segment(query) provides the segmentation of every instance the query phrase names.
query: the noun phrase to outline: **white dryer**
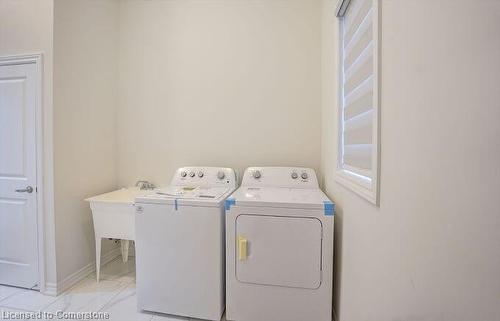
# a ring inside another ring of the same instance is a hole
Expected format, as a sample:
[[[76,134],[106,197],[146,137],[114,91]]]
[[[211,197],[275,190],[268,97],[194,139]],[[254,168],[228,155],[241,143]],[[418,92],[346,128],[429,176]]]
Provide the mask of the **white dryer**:
[[[236,188],[236,176],[234,170],[227,168],[203,167],[185,167],[177,170],[169,186],[155,190],[149,195],[136,198],[136,277],[138,309],[203,319],[220,320],[225,307],[224,292],[224,264],[225,260],[224,251],[224,201]]]
[[[319,188],[314,170],[306,168],[266,167],[252,167],[245,171],[241,187],[226,200],[226,316],[227,320],[247,321],[332,321],[332,293],[334,205]]]

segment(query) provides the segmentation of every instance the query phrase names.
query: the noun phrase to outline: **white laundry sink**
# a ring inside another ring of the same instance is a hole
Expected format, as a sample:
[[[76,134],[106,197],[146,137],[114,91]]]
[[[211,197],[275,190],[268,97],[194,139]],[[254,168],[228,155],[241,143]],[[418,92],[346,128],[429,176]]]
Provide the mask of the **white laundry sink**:
[[[137,187],[130,187],[91,197],[86,199],[90,204],[92,212],[94,225],[96,249],[96,269],[97,281],[99,281],[100,267],[101,239],[106,238],[121,239],[122,258],[125,263],[128,258],[129,241],[135,240],[135,216],[134,199],[138,196],[142,196],[151,193],[151,190],[141,190]]]

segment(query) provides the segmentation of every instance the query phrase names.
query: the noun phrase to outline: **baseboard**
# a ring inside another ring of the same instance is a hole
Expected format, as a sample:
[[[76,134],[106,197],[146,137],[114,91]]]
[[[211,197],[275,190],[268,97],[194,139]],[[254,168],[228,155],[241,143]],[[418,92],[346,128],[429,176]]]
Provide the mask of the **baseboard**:
[[[55,283],[46,283],[45,292],[44,290],[43,294],[52,296],[56,296],[62,293],[70,288],[96,270],[95,261],[88,264],[59,282]],[[121,255],[120,247],[116,247],[101,256],[101,266],[108,263],[116,258]]]
[[[120,247],[116,247],[101,256],[101,266],[106,264],[113,260],[119,256],[121,256],[121,251]],[[92,263],[93,269],[92,273],[93,272],[95,271],[95,262]]]
[[[43,295],[53,296],[57,296],[57,283],[46,282],[45,287],[45,291],[41,293],[45,294]]]

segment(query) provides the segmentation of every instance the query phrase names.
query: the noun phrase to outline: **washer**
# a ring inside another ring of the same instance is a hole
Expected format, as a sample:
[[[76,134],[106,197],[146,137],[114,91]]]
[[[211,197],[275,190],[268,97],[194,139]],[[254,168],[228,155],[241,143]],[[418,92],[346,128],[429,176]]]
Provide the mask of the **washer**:
[[[136,198],[136,277],[138,309],[210,320],[220,320],[225,307],[224,292],[225,275],[224,270],[224,200],[236,187],[236,176],[234,170],[227,168],[203,167],[184,167],[178,169],[169,186],[154,191],[149,195]]]
[[[271,167],[251,167],[245,171],[241,187],[226,200],[226,316],[227,320],[246,321],[302,321],[306,320],[325,321],[332,321],[332,293],[334,205],[319,188],[316,175],[313,169],[305,168]]]

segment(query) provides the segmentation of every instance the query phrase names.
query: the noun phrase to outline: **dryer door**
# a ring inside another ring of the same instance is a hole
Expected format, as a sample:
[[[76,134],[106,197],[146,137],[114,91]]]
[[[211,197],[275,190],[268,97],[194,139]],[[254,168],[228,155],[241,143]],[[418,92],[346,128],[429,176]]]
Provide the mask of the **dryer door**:
[[[251,215],[239,215],[236,220],[236,251],[235,255],[236,277],[238,281],[246,283],[291,287],[295,288],[318,289],[321,283],[322,227],[321,221],[315,218]]]

